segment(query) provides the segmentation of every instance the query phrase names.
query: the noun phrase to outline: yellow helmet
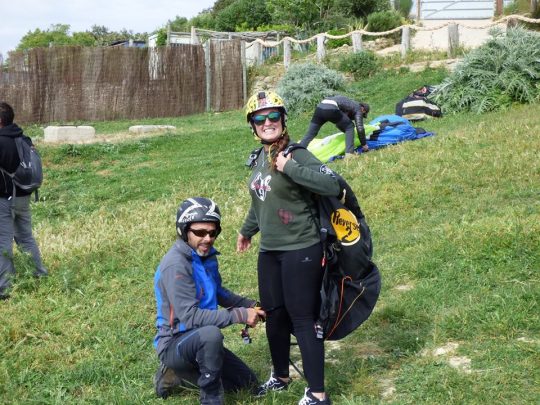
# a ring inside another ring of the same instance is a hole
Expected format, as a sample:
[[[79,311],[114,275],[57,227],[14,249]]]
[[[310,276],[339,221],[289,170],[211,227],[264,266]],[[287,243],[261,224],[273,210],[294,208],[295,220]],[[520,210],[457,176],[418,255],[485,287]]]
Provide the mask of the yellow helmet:
[[[248,124],[250,121],[251,115],[256,112],[268,108],[277,108],[282,109],[284,114],[286,114],[286,110],[283,99],[276,93],[272,91],[258,91],[250,97],[246,105],[245,113]]]

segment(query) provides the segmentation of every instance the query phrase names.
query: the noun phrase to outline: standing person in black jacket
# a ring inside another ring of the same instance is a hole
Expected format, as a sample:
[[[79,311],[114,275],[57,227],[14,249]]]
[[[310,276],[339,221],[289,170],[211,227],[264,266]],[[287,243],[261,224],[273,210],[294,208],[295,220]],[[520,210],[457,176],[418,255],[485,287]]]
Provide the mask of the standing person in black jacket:
[[[321,127],[327,122],[331,122],[335,124],[337,128],[346,134],[346,156],[352,156],[354,153],[354,127],[356,127],[361,146],[364,152],[369,149],[366,142],[365,130],[363,124],[363,118],[366,118],[369,111],[369,105],[364,103],[360,103],[341,95],[337,95],[332,97],[327,97],[318,104],[311,120],[308,130],[300,142],[301,145],[307,148],[309,144],[317,135]]]
[[[40,251],[32,232],[30,201],[30,194],[16,187],[16,199],[13,198],[13,185],[10,177],[4,173],[0,171],[0,299],[7,299],[9,295],[8,290],[11,285],[10,279],[15,271],[13,263],[13,240],[26,252],[32,256],[35,264],[35,276],[40,277],[48,274],[42,262]],[[16,170],[20,162],[14,138],[22,136],[27,143],[32,144],[31,139],[23,134],[22,129],[13,122],[14,116],[13,108],[5,102],[0,102],[0,167],[10,173]]]

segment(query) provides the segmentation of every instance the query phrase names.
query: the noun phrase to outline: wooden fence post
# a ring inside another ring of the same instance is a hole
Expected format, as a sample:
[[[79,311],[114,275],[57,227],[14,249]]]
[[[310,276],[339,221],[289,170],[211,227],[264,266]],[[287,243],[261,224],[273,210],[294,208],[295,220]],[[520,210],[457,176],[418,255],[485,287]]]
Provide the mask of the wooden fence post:
[[[291,44],[289,39],[285,38],[283,41],[284,57],[284,66],[286,70],[289,68],[291,61]]]
[[[353,52],[361,52],[363,49],[362,39],[362,35],[360,32],[356,32],[356,31],[352,33],[352,38]]]
[[[518,26],[518,20],[515,18],[511,18],[507,20],[507,29],[512,28],[514,28]]]
[[[246,52],[246,42],[242,40],[241,43],[241,53],[242,75],[242,82],[243,100],[244,105],[247,101],[247,73]]]
[[[402,31],[401,53],[402,58],[406,58],[405,57],[407,53],[410,49],[410,27],[408,26],[403,26]]]
[[[325,52],[324,43],[325,36],[324,34],[321,34],[317,35],[317,59],[318,63],[322,62],[325,56]]]
[[[256,65],[260,65],[261,63],[261,44],[256,40],[252,42],[252,46],[254,50],[253,52],[254,54],[254,64]]]
[[[191,26],[191,39],[190,41],[192,45],[197,45],[200,43],[194,26]]]
[[[166,45],[169,46],[170,46],[171,35],[171,31],[170,24],[167,24],[167,30]]]
[[[503,5],[503,0],[495,0],[495,7],[494,14],[495,16],[499,16],[502,15],[504,4]]]
[[[533,14],[537,11],[538,5],[538,0],[530,0],[530,7],[529,12],[530,10],[531,15],[535,15]]]
[[[459,46],[459,36],[458,25],[454,23],[450,23],[448,26],[448,49],[447,53],[448,57],[452,58],[455,57],[456,53],[457,53],[457,49]]]
[[[211,112],[211,84],[212,86],[211,79],[211,40],[210,38],[204,43],[203,47],[205,55],[205,62],[206,84],[206,112]]]
[[[258,65],[260,65],[264,64],[264,53],[265,45],[261,44],[263,43],[258,43],[259,46],[258,49],[257,57],[258,61]]]

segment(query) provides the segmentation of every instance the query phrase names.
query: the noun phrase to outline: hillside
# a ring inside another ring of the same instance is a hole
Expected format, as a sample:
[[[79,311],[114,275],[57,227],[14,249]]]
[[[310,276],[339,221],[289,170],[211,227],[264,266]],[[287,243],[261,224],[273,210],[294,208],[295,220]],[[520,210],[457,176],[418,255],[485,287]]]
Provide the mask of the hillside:
[[[383,290],[374,314],[355,333],[334,345],[327,345],[326,383],[335,405],[394,403],[435,404],[534,403],[538,397],[539,314],[540,222],[539,196],[540,172],[540,105],[534,104],[483,115],[462,114],[422,123],[424,128],[436,132],[436,136],[367,153],[350,161],[331,163],[331,167],[343,174],[355,189],[373,233],[376,261],[383,275]],[[33,280],[28,258],[16,253],[17,274],[11,300],[0,303],[0,402],[14,404],[41,403],[111,403],[162,404],[153,394],[152,377],[158,364],[152,345],[155,312],[152,282],[156,265],[174,239],[174,213],[179,202],[190,195],[205,195],[216,199],[224,215],[223,232],[217,242],[225,285],[238,292],[256,297],[256,248],[241,256],[235,253],[236,234],[248,207],[245,158],[255,146],[241,111],[148,121],[176,125],[177,131],[165,135],[122,142],[85,145],[40,146],[46,168],[40,203],[33,205],[35,232],[51,275],[47,280]],[[396,101],[419,85],[443,79],[444,71],[429,69],[420,73],[402,72],[351,84],[348,92],[359,95],[373,107],[373,115],[392,112]],[[255,329],[251,346],[242,344],[239,326],[225,329],[226,345],[250,363],[261,380],[267,377],[271,362],[263,329]],[[289,391],[257,402],[243,392],[227,396],[227,403],[248,404],[293,403],[299,399],[306,383],[297,376]],[[299,138],[309,123],[309,113],[289,120],[291,133]],[[100,134],[124,131],[132,122],[94,123]],[[172,402],[197,403],[197,392],[187,392]],[[321,136],[335,131],[326,125]]]

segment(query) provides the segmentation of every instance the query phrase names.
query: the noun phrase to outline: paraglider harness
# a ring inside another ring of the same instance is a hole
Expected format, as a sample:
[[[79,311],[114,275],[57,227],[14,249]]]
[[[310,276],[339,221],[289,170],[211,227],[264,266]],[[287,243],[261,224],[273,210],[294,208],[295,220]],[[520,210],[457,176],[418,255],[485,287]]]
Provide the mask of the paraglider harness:
[[[340,185],[341,193],[336,197],[313,195],[317,208],[317,213],[311,213],[319,227],[323,251],[323,261],[322,265],[324,273],[321,289],[321,305],[318,319],[315,324],[315,330],[318,338],[329,340],[339,340],[351,333],[369,317],[379,296],[381,285],[381,278],[378,268],[371,260],[373,250],[370,230],[354,193],[348,183],[338,174],[334,173]],[[246,164],[251,168],[258,157],[262,147],[251,152]],[[299,148],[306,148],[293,142],[283,151],[285,156]]]

